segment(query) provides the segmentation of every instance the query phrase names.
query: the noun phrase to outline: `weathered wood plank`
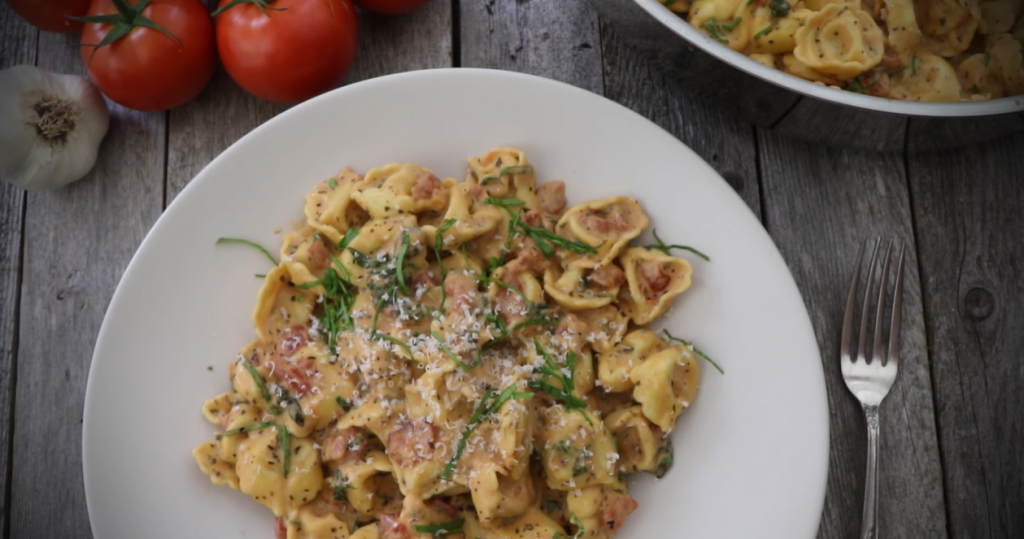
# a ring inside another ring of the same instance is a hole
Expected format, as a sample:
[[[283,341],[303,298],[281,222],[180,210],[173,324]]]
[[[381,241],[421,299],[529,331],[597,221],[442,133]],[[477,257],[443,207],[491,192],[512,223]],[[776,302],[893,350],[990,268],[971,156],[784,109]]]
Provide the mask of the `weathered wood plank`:
[[[167,190],[167,204],[171,202],[190,180],[217,155],[251,130],[288,108],[288,105],[273,103],[252,96],[235,84],[223,69],[218,69],[212,82],[196,100],[170,112]],[[414,70],[450,66],[452,53],[451,0],[438,0],[405,16],[385,16],[364,12],[360,13],[360,44],[354,65],[345,82],[347,84],[383,75]]]
[[[738,193],[757,216],[761,214],[756,157],[756,146],[753,127],[723,113],[722,109],[693,97],[679,90],[653,67],[638,50],[626,44],[613,29],[602,24],[601,37],[604,70],[605,96],[632,109],[661,126],[686,144],[716,169]]]
[[[462,0],[460,4],[461,65],[467,67],[483,67],[529,73],[569,83],[600,94],[603,90],[600,43],[597,15],[586,0],[533,1],[529,2],[497,0]]]
[[[22,264],[21,251],[23,229],[24,191],[4,182],[0,182],[0,535],[6,536],[8,530],[10,502],[8,492],[11,470],[11,450],[13,430],[14,382],[16,375],[16,352],[18,343],[20,284]],[[35,65],[39,32],[19,18],[6,4],[0,4],[0,70],[21,64]]]
[[[10,536],[15,537],[87,538],[91,536],[83,488],[81,462],[81,424],[88,369],[97,333],[112,293],[133,253],[160,212],[163,192],[166,114],[142,114],[111,104],[111,125],[94,170],[79,182],[52,192],[27,195],[16,392]],[[40,34],[38,64],[46,70],[68,73],[83,73],[76,35]]]
[[[1024,392],[1024,368],[1019,355],[1024,346],[1024,302],[1024,281],[1020,278],[1024,260],[1024,247],[1021,242],[1024,220],[1020,210],[1024,195],[1024,134],[995,142],[942,153],[910,155],[908,168],[918,238],[928,336],[945,479],[950,535],[955,538],[987,538],[1024,537]]]
[[[820,346],[830,406],[830,472],[819,538],[850,538],[859,536],[866,457],[866,431],[863,413],[842,379],[838,358],[839,341],[846,296],[858,247],[867,237],[893,237],[907,243],[907,260],[900,371],[896,384],[883,403],[881,413],[879,536],[893,538],[946,538],[942,477],[934,416],[919,275],[903,156],[839,150],[798,142],[759,129],[761,175],[767,227],[791,269],[808,308]]]

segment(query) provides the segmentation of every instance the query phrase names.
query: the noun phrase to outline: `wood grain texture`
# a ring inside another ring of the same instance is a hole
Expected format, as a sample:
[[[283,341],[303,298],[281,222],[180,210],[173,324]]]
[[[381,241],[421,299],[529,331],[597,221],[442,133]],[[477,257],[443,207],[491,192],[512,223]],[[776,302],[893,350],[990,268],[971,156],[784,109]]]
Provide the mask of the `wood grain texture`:
[[[758,218],[761,212],[756,159],[756,147],[753,128],[703,101],[695,98],[679,90],[648,63],[638,50],[628,45],[612,30],[603,25],[601,31],[604,68],[605,96],[632,109],[667,130],[692,149],[719,172],[743,199]]]
[[[21,253],[25,191],[0,180],[0,535],[7,536],[9,523],[11,461],[14,409],[14,386],[16,375],[16,354],[18,343],[20,284],[22,262]],[[0,4],[0,70],[21,64],[34,65],[36,61],[36,51],[39,32],[21,19],[5,4]]]
[[[601,94],[603,89],[600,44],[597,15],[586,0],[529,1],[495,0],[460,0],[461,65],[467,67],[482,67],[527,73],[565,82]]]
[[[225,149],[253,129],[287,109],[288,105],[268,102],[247,93],[231,80],[223,68],[219,68],[210,84],[196,100],[170,112],[168,156],[167,203],[171,202],[192,178]],[[391,17],[364,12],[360,13],[360,43],[355,62],[344,84],[393,73],[450,66],[452,53],[451,0],[438,0],[405,16]]]
[[[801,291],[815,329],[821,353],[830,408],[830,468],[824,512],[818,537],[834,539],[859,537],[866,457],[866,431],[863,413],[841,377],[838,355],[843,313],[856,254],[861,242],[870,237],[892,237],[907,242],[907,265],[901,338],[902,350],[898,379],[881,408],[879,537],[916,539],[946,537],[941,469],[934,416],[920,285],[903,156],[839,150],[802,143],[759,129],[761,171],[766,225],[790,268]]]
[[[94,170],[79,182],[55,191],[27,195],[15,416],[10,537],[19,538],[86,538],[91,536],[83,489],[81,459],[81,424],[87,375],[95,340],[111,295],[133,253],[160,212],[164,178],[165,114],[139,114],[111,104],[111,124]],[[40,34],[38,63],[41,68],[61,73],[83,73],[76,35]]]
[[[942,153],[910,155],[908,168],[919,244],[925,309],[945,477],[951,537],[989,539],[1024,536],[1024,367],[1019,354],[1024,347],[1024,303],[1024,281],[1020,278],[1024,260],[1022,204],[1024,200],[1024,134],[997,142]]]

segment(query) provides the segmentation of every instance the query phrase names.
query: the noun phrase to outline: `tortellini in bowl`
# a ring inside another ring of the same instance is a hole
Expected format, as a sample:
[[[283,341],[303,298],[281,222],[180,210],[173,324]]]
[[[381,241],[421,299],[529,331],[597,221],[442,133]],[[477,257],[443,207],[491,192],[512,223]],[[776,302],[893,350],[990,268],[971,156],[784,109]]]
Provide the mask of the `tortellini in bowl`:
[[[252,313],[255,337],[228,365],[230,389],[206,401],[200,412],[217,433],[192,451],[199,470],[215,485],[227,486],[261,503],[277,517],[276,536],[292,539],[577,538],[609,539],[639,504],[628,493],[626,476],[640,471],[663,476],[672,464],[672,447],[666,436],[697,396],[700,370],[688,342],[647,329],[690,286],[694,268],[667,245],[630,245],[650,223],[640,202],[622,195],[568,205],[562,181],[538,182],[538,172],[520,149],[498,147],[470,161],[465,182],[443,179],[417,164],[389,164],[361,174],[349,168],[317,185],[305,200],[306,227],[283,235],[278,264],[266,274]]]
[[[1024,53],[1024,2],[1014,0],[754,0],[739,2],[733,0],[658,0],[714,40],[753,59],[760,64],[821,85],[892,100],[932,102],[977,101],[1024,94],[1024,62],[1018,61]]]

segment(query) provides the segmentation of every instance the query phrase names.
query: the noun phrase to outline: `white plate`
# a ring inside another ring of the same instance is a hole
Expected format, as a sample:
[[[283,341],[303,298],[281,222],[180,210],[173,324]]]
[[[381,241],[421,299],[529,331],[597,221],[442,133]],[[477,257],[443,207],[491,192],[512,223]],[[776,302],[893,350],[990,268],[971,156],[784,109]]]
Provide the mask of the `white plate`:
[[[692,151],[647,120],[597,95],[549,80],[504,72],[461,69],[422,71],[379,78],[340,89],[296,107],[261,126],[228,149],[195,178],[157,222],[129,266],[111,302],[96,345],[86,395],[83,440],[84,480],[93,532],[96,539],[273,538],[272,513],[243,494],[213,484],[199,471],[189,452],[215,431],[199,414],[204,400],[229,389],[226,366],[255,335],[249,319],[261,281],[252,275],[270,269],[263,255],[242,246],[213,245],[218,236],[248,237],[277,251],[281,238],[272,231],[301,219],[305,193],[346,164],[360,171],[391,162],[415,162],[461,180],[465,172],[464,158],[504,144],[525,150],[542,180],[565,179],[570,203],[622,193],[640,200],[665,241],[694,245],[713,257],[709,264],[694,258],[694,286],[680,298],[664,325],[694,341],[725,367],[724,377],[705,364],[700,395],[673,432],[675,466],[662,481],[640,473],[630,484],[640,506],[618,537],[811,538],[816,534],[827,482],[828,418],[823,372],[812,327],[790,272],[766,232],[732,189]]]

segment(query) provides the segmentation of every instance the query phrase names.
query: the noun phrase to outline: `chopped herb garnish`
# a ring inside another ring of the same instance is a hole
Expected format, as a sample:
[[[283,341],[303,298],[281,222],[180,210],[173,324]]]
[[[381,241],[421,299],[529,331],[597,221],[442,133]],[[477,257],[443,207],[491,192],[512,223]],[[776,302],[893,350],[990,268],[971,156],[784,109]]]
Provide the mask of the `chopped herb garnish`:
[[[224,243],[239,243],[247,245],[256,249],[263,253],[272,263],[276,267],[278,263],[268,250],[262,246],[252,241],[238,238],[221,237],[217,239],[216,244],[218,245]]]
[[[264,279],[266,278],[266,274],[255,274],[255,277],[258,278]]]
[[[396,286],[392,286],[384,295],[386,297],[377,304],[372,322],[371,335],[373,338],[377,338],[379,314],[390,301],[393,301],[396,288]]]
[[[503,207],[514,220],[510,223],[505,252],[509,250],[511,242],[517,228],[524,234],[533,239],[544,255],[549,258],[554,254],[553,246],[557,246],[572,252],[583,254],[597,254],[596,248],[582,242],[570,240],[540,227],[535,227],[527,224],[520,219],[522,207],[519,212],[514,212],[509,208],[526,204],[520,199],[499,199],[487,198],[484,202]]]
[[[208,365],[207,370],[212,372],[214,369],[214,367],[213,366],[209,366]]]
[[[530,392],[516,392],[517,387],[513,382],[504,391],[496,396],[494,389],[488,389],[476,407],[467,426],[463,431],[452,457],[447,464],[441,476],[442,480],[446,481],[450,479],[455,466],[466,446],[472,430],[485,419],[495,412],[506,402],[512,399],[524,399],[532,397],[534,394]]]
[[[544,363],[536,370],[542,374],[558,381],[562,387],[558,388],[546,382],[538,380],[532,380],[527,384],[530,388],[543,392],[557,401],[562,402],[569,411],[575,410],[580,412],[589,424],[594,425],[585,410],[587,406],[585,402],[573,395],[575,370],[577,359],[576,353],[571,351],[567,354],[565,367],[569,374],[565,376],[561,368],[541,346],[538,340],[534,339],[535,347],[538,354],[543,358]]]
[[[585,534],[585,528],[579,518],[574,513],[570,513],[570,517],[573,524],[577,527],[577,532],[573,535],[568,535],[556,532],[551,539],[581,539]]]
[[[289,398],[286,405],[286,410],[298,427],[303,427],[305,423],[305,419],[299,403],[297,400]]]
[[[562,505],[556,500],[545,498],[541,504],[541,510],[546,513],[552,513],[557,512],[562,510]]]
[[[532,165],[515,165],[500,169],[498,176],[490,176],[486,177],[479,182],[482,186],[498,180],[502,177],[508,175],[519,175],[532,173],[533,169]]]
[[[349,228],[346,232],[344,237],[339,241],[338,249],[344,251],[355,237],[359,235],[359,231],[354,228]]]
[[[980,94],[981,92],[977,85],[975,84],[971,86],[972,94]]]
[[[303,295],[298,295],[294,297],[294,301],[297,302],[302,302],[307,298]]]
[[[656,229],[652,232],[657,243],[644,246],[647,250],[657,250],[661,251],[667,255],[671,255],[671,249],[678,249],[688,251],[695,254],[706,261],[710,261],[709,257],[696,249],[692,247],[681,245],[666,245],[663,241],[657,234]]]
[[[341,331],[354,329],[354,324],[350,314],[350,310],[355,301],[355,294],[350,288],[347,271],[338,259],[331,254],[332,266],[328,267],[322,279],[302,284],[298,287],[305,290],[322,285],[325,291],[322,302],[323,315],[321,319],[320,330],[321,335],[327,343],[332,354],[337,355],[337,336]]]
[[[271,412],[275,414],[279,414],[283,411],[272,401],[271,395],[263,378],[252,364],[247,359],[243,359],[242,366],[249,372],[257,386],[262,396],[267,403]]]
[[[345,477],[342,473],[341,469],[337,469],[333,476],[333,480],[329,485],[332,491],[332,498],[336,501],[347,501],[347,497],[346,490],[352,488],[347,482]]]
[[[408,356],[410,360],[417,361],[415,357],[412,352],[411,348],[404,342],[394,337],[382,333],[378,333],[377,336],[378,338],[383,339],[401,348]]]
[[[773,22],[758,32],[753,36],[753,39],[757,40],[763,37],[772,31],[775,27],[775,23]]]
[[[279,442],[282,450],[283,474],[286,479],[289,473],[291,457],[291,434],[283,425],[276,425]]]
[[[431,334],[445,354],[462,369],[467,371],[472,369],[479,365],[480,361],[479,359],[471,365],[467,365],[459,359],[457,355],[451,350],[444,338],[437,331],[432,331]]]
[[[729,42],[725,37],[725,32],[731,32],[741,21],[743,17],[737,17],[731,22],[727,24],[718,21],[714,19],[707,19],[705,22],[704,27],[711,37],[722,43],[727,44]]]
[[[989,66],[990,56],[989,52],[986,51],[983,55],[983,66]]]
[[[225,431],[216,437],[218,440],[223,437],[227,437],[260,430],[277,425],[274,421],[265,421],[267,422],[256,423]]]
[[[491,198],[489,197],[484,199],[485,203],[498,206],[506,206],[504,207],[513,206],[524,206],[525,202],[522,200],[514,198],[505,199]]]
[[[330,189],[334,189],[338,187],[338,183],[335,178],[331,178],[328,182],[328,185]]]
[[[786,17],[789,13],[791,8],[789,4],[786,0],[771,0],[769,7],[775,17]]]
[[[440,305],[440,311],[444,313],[444,307],[447,297],[447,293],[444,284],[446,278],[447,272],[443,262],[442,251],[444,242],[443,235],[456,223],[456,219],[447,219],[437,229],[435,233],[435,239],[434,248],[441,276],[441,289],[442,297]]]
[[[667,329],[663,330],[669,340],[678,342],[690,348],[699,356],[703,358],[710,363],[722,374],[724,374],[724,370],[712,359],[699,349],[692,345],[690,341],[672,336]]]
[[[663,444],[659,449],[655,457],[658,463],[656,468],[652,473],[658,478],[663,477],[669,470],[672,466],[674,461],[674,452],[672,443],[670,438],[666,437]]]
[[[917,73],[917,64],[918,58],[915,54],[911,59],[911,66],[912,75],[916,75]]]
[[[431,525],[414,525],[414,529],[418,532],[432,534],[436,537],[440,537],[445,535],[457,533],[462,533],[462,528],[464,523],[464,519],[460,519],[446,523]]]
[[[351,410],[353,406],[351,403],[339,396],[336,397],[336,401],[341,409],[345,412],[347,412]]]
[[[410,242],[408,234],[403,231],[396,262],[396,275],[399,288],[408,297],[410,293],[405,281],[404,268],[404,260],[409,248],[409,244]]]

